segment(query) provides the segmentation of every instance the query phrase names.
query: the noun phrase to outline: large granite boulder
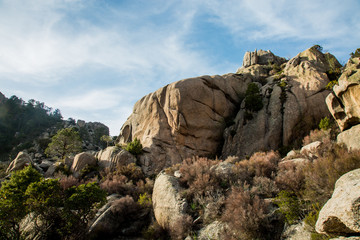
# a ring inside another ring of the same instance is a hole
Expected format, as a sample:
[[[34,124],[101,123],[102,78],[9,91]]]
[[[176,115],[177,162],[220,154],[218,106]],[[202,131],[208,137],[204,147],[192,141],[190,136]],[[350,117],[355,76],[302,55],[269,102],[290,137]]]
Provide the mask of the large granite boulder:
[[[265,79],[266,83],[260,87],[263,105],[262,109],[256,112],[247,110],[243,101],[238,113],[234,120],[235,124],[231,126],[224,131],[224,139],[225,141],[222,152],[222,158],[233,155],[244,157],[248,156],[257,151],[264,151],[290,145],[302,138],[312,129],[316,126],[323,117],[330,115],[324,100],[330,91],[325,89],[329,81],[326,73],[330,68],[329,60],[338,62],[332,55],[327,56],[316,49],[310,48],[295,57],[287,62],[281,74],[270,75]]]
[[[6,173],[11,173],[9,172],[20,170],[29,165],[33,165],[34,164],[30,156],[25,152],[19,152],[15,159],[11,162],[6,171]]]
[[[133,112],[122,127],[120,135],[118,139],[119,143],[129,143],[137,137],[143,146],[143,154],[139,156],[140,164],[142,165],[144,172],[149,174],[158,172],[164,168],[180,162],[184,159],[195,155],[204,156],[213,156],[219,152],[223,139],[223,132],[229,119],[233,117],[239,107],[241,96],[245,93],[247,86],[251,81],[250,77],[237,74],[228,74],[221,76],[205,76],[187,79],[172,83],[144,97],[135,104]]]
[[[350,150],[360,150],[360,124],[354,126],[349,129],[342,132],[337,136],[337,142],[343,144]],[[360,90],[359,93],[360,95]]]
[[[331,198],[323,207],[320,212],[316,225],[316,231],[320,233],[325,233],[341,235],[358,234],[360,233],[360,215],[359,211],[360,205],[360,169],[356,169],[345,174],[337,180],[334,191]]]
[[[265,51],[263,50],[256,50],[253,52],[246,52],[243,59],[243,63],[242,67],[245,68],[254,65],[259,64],[259,65],[278,64],[280,65],[286,61],[285,59],[274,55],[270,50]]]
[[[154,186],[152,197],[154,214],[157,221],[159,225],[165,229],[172,231],[172,227],[174,226],[176,222],[182,219],[186,214],[186,209],[187,205],[186,200],[182,197],[180,192],[181,190],[178,180],[176,177],[168,175],[163,172],[160,172],[155,181]]]
[[[344,70],[338,81],[338,85],[333,86],[333,93],[329,94],[326,100],[327,105],[331,113],[337,122],[341,130],[342,131],[350,128],[355,125],[360,123],[360,58],[350,58],[346,65]]]
[[[112,146],[114,147],[108,147],[105,149],[98,152],[95,156],[98,159],[100,168],[108,168],[112,170],[116,168],[117,165],[122,165],[127,166],[127,165],[132,163],[136,163],[136,157],[127,151],[125,150],[119,149],[118,147]]]
[[[97,165],[97,161],[95,157],[92,155],[86,152],[82,152],[82,153],[77,154],[74,159],[73,163],[70,169],[72,172],[77,173],[78,173],[87,166],[95,166]]]

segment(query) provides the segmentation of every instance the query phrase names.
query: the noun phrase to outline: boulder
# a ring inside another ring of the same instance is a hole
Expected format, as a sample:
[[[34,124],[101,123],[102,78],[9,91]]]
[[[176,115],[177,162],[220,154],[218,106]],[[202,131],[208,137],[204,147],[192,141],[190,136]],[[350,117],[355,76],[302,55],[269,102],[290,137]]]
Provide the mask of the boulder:
[[[140,235],[143,228],[149,220],[149,209],[144,208],[140,208],[137,204],[130,196],[122,197],[119,195],[115,194],[107,197],[107,202],[102,208],[98,210],[94,219],[90,226],[88,234],[91,239],[114,239],[114,237],[126,237],[126,239],[130,239],[130,237]]]
[[[214,221],[205,227],[200,230],[197,239],[202,240],[217,239],[221,239],[224,235],[226,227],[227,226],[223,223],[219,221]]]
[[[256,64],[262,65],[266,65],[275,63],[280,65],[286,61],[285,59],[274,55],[270,50],[265,51],[263,50],[258,50],[260,51],[255,50],[254,52],[246,52],[243,59],[243,64],[241,65],[245,68]]]
[[[288,165],[292,166],[293,165],[297,166],[300,165],[298,166],[304,165],[310,162],[310,160],[306,158],[293,158],[295,159],[284,160],[279,163],[279,166]]]
[[[6,171],[7,174],[13,171],[15,171],[20,170],[29,165],[33,165],[33,162],[30,156],[25,152],[19,152],[15,159],[11,162]]]
[[[177,177],[167,175],[162,171],[157,177],[154,184],[153,192],[152,197],[154,214],[157,222],[163,228],[171,231],[171,227],[175,225],[176,221],[185,217],[187,204],[186,200],[182,197],[180,192],[181,190]]]
[[[304,240],[311,239],[311,232],[309,228],[304,222],[300,222],[300,223],[292,225],[287,226],[284,230],[282,234],[281,239],[286,240]]]
[[[72,172],[77,173],[87,166],[96,166],[97,162],[96,158],[92,155],[88,153],[84,152],[77,154],[74,159],[73,163],[70,169]]]
[[[318,141],[314,141],[316,142],[313,142],[302,147],[300,151],[300,154],[303,155],[307,155],[311,157],[314,156],[316,156],[319,149],[322,143],[323,142]]]
[[[360,204],[360,169],[356,169],[345,174],[338,179],[335,185],[335,188],[331,198],[328,201],[323,207],[319,213],[318,219],[316,223],[316,231],[320,233],[329,234],[347,235],[352,234],[360,234],[360,224],[359,226],[360,218],[359,210]]]
[[[330,240],[360,240],[360,237],[357,236],[345,237],[342,236],[342,237],[331,238]]]
[[[327,97],[326,102],[329,110],[335,119],[340,128],[341,131],[343,131],[350,128],[350,127],[360,123],[360,62],[359,58],[351,58],[346,65],[338,81],[338,85],[333,86],[333,92]]]
[[[136,157],[127,151],[125,150],[121,150],[117,147],[107,147],[106,149],[102,150],[96,154],[97,159],[98,158],[99,162],[99,166],[102,168],[108,168],[112,169],[116,168],[117,165],[125,165],[125,166],[129,164],[134,163],[136,164]]]
[[[195,155],[202,156],[212,156],[218,153],[221,147],[223,140],[223,131],[228,123],[228,120],[232,118],[239,106],[241,100],[240,96],[244,94],[251,79],[247,76],[236,74],[229,74],[221,76],[205,76],[187,79],[172,83],[144,97],[135,104],[133,112],[122,127],[118,140],[120,144],[124,143],[128,143],[138,138],[143,146],[143,153],[139,157],[139,161],[142,166],[144,171],[148,174],[158,173],[161,170],[174,164],[182,162],[182,160]]]
[[[349,129],[342,132],[337,136],[337,142],[341,144],[345,144],[346,147],[350,150],[360,150],[360,124],[354,126]]]

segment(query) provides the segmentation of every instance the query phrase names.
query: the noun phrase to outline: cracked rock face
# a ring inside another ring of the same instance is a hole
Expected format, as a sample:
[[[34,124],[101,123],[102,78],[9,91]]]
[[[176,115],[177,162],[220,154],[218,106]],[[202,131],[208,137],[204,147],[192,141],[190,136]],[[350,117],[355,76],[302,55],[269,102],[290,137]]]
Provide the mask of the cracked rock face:
[[[342,131],[346,130],[360,123],[360,69],[360,58],[353,58],[348,61],[342,74],[339,79],[338,84],[333,87],[334,92],[328,95],[326,101],[329,110],[337,122],[341,130]]]
[[[145,173],[149,174],[157,173],[162,169],[180,162],[184,159],[195,155],[204,156],[214,156],[221,149],[223,138],[223,132],[229,118],[233,117],[240,105],[240,96],[244,94],[248,84],[252,81],[249,77],[236,74],[228,74],[221,76],[205,76],[187,79],[172,83],[144,97],[135,104],[133,112],[123,126],[120,133],[119,140],[120,143],[127,143],[138,137],[144,148],[143,154],[139,157],[140,162]]]
[[[316,126],[323,117],[329,115],[325,102],[325,98],[330,93],[325,88],[329,81],[326,72],[330,67],[324,54],[316,50],[308,49],[287,62],[281,74],[269,75],[261,89],[263,97],[263,108],[257,112],[249,112],[242,106],[235,119],[235,124],[225,130],[224,135],[225,142],[223,147],[222,158],[233,155],[243,157],[248,156],[257,151],[265,151],[293,144],[295,140],[305,136],[312,129]],[[264,68],[260,65],[255,65],[248,68]],[[240,72],[248,72],[246,68]]]

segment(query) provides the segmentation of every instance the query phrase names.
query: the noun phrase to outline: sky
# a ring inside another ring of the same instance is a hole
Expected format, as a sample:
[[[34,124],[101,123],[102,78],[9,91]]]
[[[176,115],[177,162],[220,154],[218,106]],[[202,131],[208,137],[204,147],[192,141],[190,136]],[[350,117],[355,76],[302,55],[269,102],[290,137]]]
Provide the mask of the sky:
[[[33,99],[44,103],[50,107],[60,109],[64,119],[72,118],[84,120],[88,122],[102,122],[110,128],[110,134],[114,136],[119,134],[121,127],[131,113],[134,103],[144,96],[172,82],[195,76],[234,73],[241,65],[245,52],[257,49],[270,50],[275,54],[287,58],[292,58],[298,53],[316,44],[322,45],[323,49],[335,55],[342,64],[346,63],[350,53],[360,47],[360,0],[354,0],[166,0],[0,0],[0,91],[7,97],[15,95],[26,101]]]

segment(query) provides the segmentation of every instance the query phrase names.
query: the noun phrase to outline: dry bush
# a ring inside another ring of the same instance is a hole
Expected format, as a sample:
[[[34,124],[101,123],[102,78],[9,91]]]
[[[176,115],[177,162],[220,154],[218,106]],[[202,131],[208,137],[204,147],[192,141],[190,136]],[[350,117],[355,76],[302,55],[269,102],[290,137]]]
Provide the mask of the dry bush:
[[[355,169],[360,168],[360,151],[349,152],[344,146],[334,145],[332,149],[317,159],[305,169],[305,191],[304,198],[313,202],[323,204],[330,198],[333,192],[335,183],[339,177],[348,172]]]
[[[100,187],[104,190],[109,194],[113,194],[115,193],[123,195],[129,195],[133,196],[136,195],[135,192],[136,188],[133,184],[131,180],[130,182],[127,177],[123,175],[108,175],[106,179],[101,183],[100,182]]]
[[[277,170],[278,163],[280,160],[280,155],[272,150],[268,152],[258,152],[253,154],[249,160],[244,160],[236,163],[234,170],[235,175],[233,179],[237,179],[241,183],[248,182],[246,183],[252,184],[254,176],[261,177],[273,178]]]
[[[180,180],[183,185],[187,185],[189,188],[188,194],[192,195],[196,193],[196,194],[203,195],[216,189],[220,187],[219,185],[219,181],[216,176],[214,171],[211,167],[220,162],[217,160],[212,160],[202,157],[196,157],[192,158],[185,159],[180,167],[181,176]]]
[[[316,141],[325,142],[329,142],[330,140],[330,130],[324,130],[314,129],[316,130],[311,130],[309,135],[305,136],[303,140],[303,144],[304,146]]]
[[[170,231],[171,239],[177,240],[181,240],[185,238],[190,232],[193,221],[192,217],[188,215],[183,215],[185,216],[180,217],[170,225]]]
[[[123,175],[130,179],[134,182],[136,182],[141,179],[144,179],[144,175],[140,167],[138,166],[134,163],[131,163],[127,165],[117,165],[116,172],[117,175]]]
[[[239,239],[263,239],[264,229],[267,225],[267,221],[266,217],[268,205],[263,199],[261,199],[256,195],[252,195],[249,190],[244,190],[244,188],[238,187],[233,189],[226,201],[225,209],[224,213],[222,217],[222,221],[226,223],[229,227],[230,235],[234,235]]]
[[[253,185],[251,188],[251,193],[255,195],[257,195],[263,198],[270,198],[274,197],[278,194],[279,190],[277,186],[275,181],[269,178],[265,177],[259,177],[255,176],[253,180]]]
[[[131,196],[128,195],[126,196],[116,200],[112,203],[111,211],[115,214],[119,216],[124,216],[124,218],[130,214],[137,212],[141,209],[141,206],[136,202],[134,200]]]
[[[64,176],[60,178],[59,183],[60,181],[60,185],[63,190],[65,190],[73,186],[79,186],[81,183],[78,179],[71,175],[69,176],[65,176],[64,174]]]
[[[291,162],[288,163],[279,165],[279,169],[276,176],[275,181],[279,189],[300,194],[304,187],[305,180],[304,169],[307,165],[306,164],[302,165],[301,165]]]

